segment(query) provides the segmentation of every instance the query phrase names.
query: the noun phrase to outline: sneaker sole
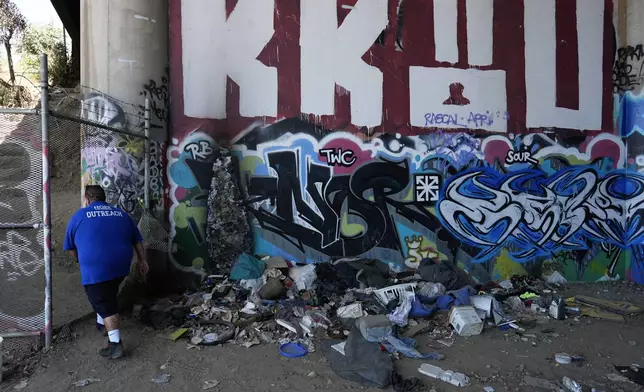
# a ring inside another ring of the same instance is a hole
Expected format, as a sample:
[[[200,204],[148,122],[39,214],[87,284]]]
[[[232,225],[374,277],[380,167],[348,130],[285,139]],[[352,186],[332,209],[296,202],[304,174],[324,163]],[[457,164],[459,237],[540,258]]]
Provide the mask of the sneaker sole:
[[[121,358],[125,356],[124,352],[119,354],[115,354],[107,358],[110,360],[116,360]]]
[[[110,360],[115,360],[123,357],[125,354],[126,353],[122,352],[121,353],[104,356],[99,353],[99,355],[103,358]]]

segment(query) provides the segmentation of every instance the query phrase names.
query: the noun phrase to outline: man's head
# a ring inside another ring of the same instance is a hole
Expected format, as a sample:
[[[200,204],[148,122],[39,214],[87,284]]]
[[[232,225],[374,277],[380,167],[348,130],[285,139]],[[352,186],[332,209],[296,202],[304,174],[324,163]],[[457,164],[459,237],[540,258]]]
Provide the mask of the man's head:
[[[101,186],[95,185],[89,185],[85,187],[85,199],[88,205],[94,202],[101,201],[106,201],[106,195],[104,191]]]

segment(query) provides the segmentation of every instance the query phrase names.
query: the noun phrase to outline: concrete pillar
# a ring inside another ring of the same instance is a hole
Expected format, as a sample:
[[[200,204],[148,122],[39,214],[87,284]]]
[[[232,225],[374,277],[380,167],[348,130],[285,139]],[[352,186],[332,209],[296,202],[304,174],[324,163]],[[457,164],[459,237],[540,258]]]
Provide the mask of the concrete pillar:
[[[644,181],[644,127],[641,119],[644,112],[644,46],[644,3],[639,0],[618,0],[613,3],[617,9],[616,15],[617,43],[618,50],[614,68],[615,88],[616,126],[624,140],[627,150],[627,168],[632,170],[627,171],[625,183],[640,186]],[[639,283],[644,283],[644,245],[635,244],[623,252],[624,262],[626,266],[626,279]],[[632,208],[624,208],[627,225],[636,220],[636,211]]]
[[[163,198],[162,173],[161,164],[165,138],[165,108],[168,102],[167,85],[168,41],[168,0],[81,0],[81,84],[84,88],[84,117],[97,122],[143,132],[143,106],[146,95],[152,100],[153,112],[151,118],[153,126],[152,137],[159,142],[152,144],[153,164],[150,172],[157,176],[152,181],[155,188],[153,198],[158,210],[162,210]],[[138,200],[143,194],[142,178],[143,174],[143,143],[137,143],[139,139],[125,140],[114,133],[99,138],[85,132],[81,148],[83,181],[83,186],[89,183],[100,184],[107,190],[110,201],[136,216],[142,211]]]
[[[168,9],[167,0],[81,0],[81,84],[123,101],[137,105],[142,104],[143,98],[141,93],[150,80],[157,81],[157,86],[165,74],[168,62]]]

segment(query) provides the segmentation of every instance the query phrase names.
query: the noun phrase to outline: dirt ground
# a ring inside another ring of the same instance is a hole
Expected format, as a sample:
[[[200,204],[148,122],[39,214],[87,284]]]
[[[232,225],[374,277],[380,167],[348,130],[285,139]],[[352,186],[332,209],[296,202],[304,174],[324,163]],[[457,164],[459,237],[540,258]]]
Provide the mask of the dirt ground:
[[[52,277],[53,287],[53,314],[55,326],[63,325],[92,311],[91,307],[85,298],[85,294],[80,282],[80,271],[75,261],[63,251],[63,245],[66,227],[67,223],[73,214],[80,206],[80,186],[73,189],[62,189],[52,193],[52,263],[53,273]]]
[[[88,378],[101,380],[83,388],[87,391],[200,391],[206,381],[216,380],[221,383],[213,391],[280,391],[357,390],[376,391],[341,379],[336,376],[319,350],[301,359],[286,359],[280,356],[275,345],[256,346],[248,349],[232,345],[188,350],[186,341],[171,342],[160,332],[145,328],[133,320],[126,321],[122,333],[129,355],[123,360],[107,362],[95,354],[105,339],[96,333],[92,320],[85,320],[60,336],[53,350],[39,358],[32,376],[26,380],[24,391],[67,391],[76,389],[71,383]],[[624,323],[585,318],[537,324],[521,336],[514,332],[486,329],[482,335],[470,338],[457,337],[453,346],[447,348],[430,339],[427,334],[418,336],[420,351],[438,351],[446,355],[443,361],[428,361],[443,368],[462,372],[470,377],[472,382],[468,388],[458,388],[420,375],[416,370],[424,360],[398,360],[395,367],[404,376],[421,378],[425,391],[481,391],[488,386],[497,391],[539,391],[523,382],[527,375],[559,383],[565,375],[600,391],[644,391],[644,387],[631,383],[610,381],[606,375],[615,374],[614,365],[644,364],[644,316],[628,317]],[[644,287],[615,282],[585,285],[571,285],[564,291],[565,295],[582,294],[609,299],[621,299],[644,305]],[[552,358],[556,352],[566,352],[572,355],[582,355],[585,359],[581,365],[558,365]],[[169,373],[172,377],[167,385],[157,385],[150,380],[161,373]],[[3,384],[1,390],[11,391],[22,379],[15,377]]]

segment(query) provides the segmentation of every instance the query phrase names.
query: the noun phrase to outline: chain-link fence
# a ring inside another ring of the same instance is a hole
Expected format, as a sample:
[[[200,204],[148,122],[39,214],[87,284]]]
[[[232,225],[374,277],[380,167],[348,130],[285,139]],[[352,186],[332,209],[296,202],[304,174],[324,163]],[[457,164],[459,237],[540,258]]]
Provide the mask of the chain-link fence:
[[[163,209],[162,143],[150,141],[149,100],[142,100],[141,105],[132,105],[87,88],[66,89],[48,88],[46,71],[40,74],[44,81],[41,93],[46,97],[30,109],[0,108],[0,337],[4,338],[4,348],[0,348],[8,358],[24,357],[39,345],[40,338],[45,337],[45,346],[51,343],[53,327],[71,322],[92,311],[84,295],[78,266],[63,250],[66,227],[71,217],[82,205],[83,185],[102,185],[110,204],[120,207],[137,220],[148,248],[165,251],[167,247],[167,234],[153,212]]]
[[[43,235],[42,220],[42,168],[41,119],[36,110],[4,109],[0,107],[0,335],[6,339],[2,349],[5,353],[5,362],[13,358],[28,355],[38,347],[40,334],[44,331],[45,322],[44,301],[45,296]],[[22,336],[19,340],[7,339],[14,336]]]

